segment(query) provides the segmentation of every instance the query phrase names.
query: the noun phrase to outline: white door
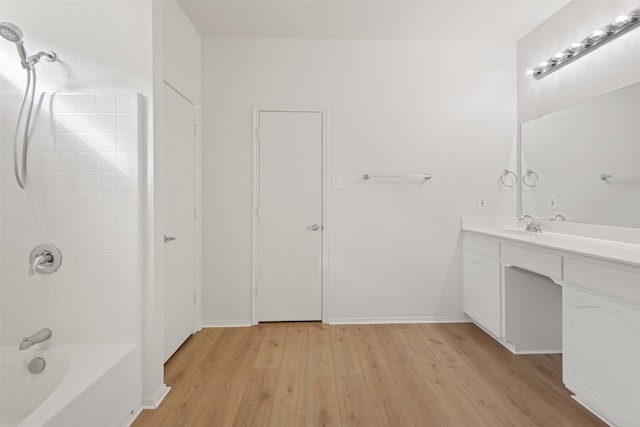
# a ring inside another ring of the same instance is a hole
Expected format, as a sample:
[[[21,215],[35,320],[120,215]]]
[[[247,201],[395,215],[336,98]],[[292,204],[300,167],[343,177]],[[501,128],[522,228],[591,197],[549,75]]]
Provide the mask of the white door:
[[[258,321],[296,321],[321,319],[322,248],[323,114],[319,112],[302,112],[260,111],[258,116],[259,130],[258,153],[259,186],[258,191],[258,235],[257,241]]]
[[[165,333],[164,356],[165,362],[195,330],[195,152],[195,138],[194,133],[195,113],[194,106],[169,86],[165,85],[164,95],[165,99],[165,159],[164,163],[165,195],[165,251],[164,255],[165,265]]]

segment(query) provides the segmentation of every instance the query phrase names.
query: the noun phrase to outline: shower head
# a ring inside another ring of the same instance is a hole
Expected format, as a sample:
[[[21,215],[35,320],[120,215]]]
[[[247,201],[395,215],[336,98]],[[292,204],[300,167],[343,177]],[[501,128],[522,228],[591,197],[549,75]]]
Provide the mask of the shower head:
[[[16,44],[16,46],[21,62],[22,66],[27,70],[32,70],[32,65],[28,59],[27,53],[23,43],[23,34],[19,27],[9,22],[0,22],[0,35],[7,40]]]
[[[21,43],[23,39],[23,34],[19,27],[11,23],[7,22],[0,22],[0,35],[7,40],[14,43]]]

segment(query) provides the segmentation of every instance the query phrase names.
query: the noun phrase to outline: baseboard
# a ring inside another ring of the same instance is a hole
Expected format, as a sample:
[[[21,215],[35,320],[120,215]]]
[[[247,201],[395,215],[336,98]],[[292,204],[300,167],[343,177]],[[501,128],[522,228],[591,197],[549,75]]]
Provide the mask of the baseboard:
[[[202,322],[201,325],[202,328],[221,328],[242,327],[248,327],[252,326],[250,321],[241,320],[243,321],[237,320],[239,321],[210,321]]]
[[[352,324],[408,324],[431,323],[468,323],[472,320],[466,316],[437,316],[435,317],[411,317],[389,318],[339,318],[327,319],[326,323],[331,325]]]
[[[606,424],[611,427],[615,427],[617,425],[610,421],[598,410],[591,405],[590,405],[588,401],[584,400],[578,396],[574,394],[572,398],[582,406],[597,417]]]
[[[157,394],[153,399],[143,399],[142,404],[142,409],[157,409],[158,407],[169,392],[172,388],[165,385],[163,387]]]

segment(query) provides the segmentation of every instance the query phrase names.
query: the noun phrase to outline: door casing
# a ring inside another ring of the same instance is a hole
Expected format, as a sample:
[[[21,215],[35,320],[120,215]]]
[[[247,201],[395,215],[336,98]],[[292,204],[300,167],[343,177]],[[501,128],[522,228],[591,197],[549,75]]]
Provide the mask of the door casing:
[[[324,107],[278,106],[265,106],[255,105],[253,109],[253,130],[252,134],[253,144],[253,162],[252,215],[252,252],[251,293],[251,325],[258,325],[258,306],[257,299],[258,293],[259,229],[260,225],[257,214],[259,203],[259,182],[260,178],[259,145],[259,117],[261,112],[281,112],[286,113],[307,112],[320,113],[322,118],[322,139],[321,180],[322,184],[321,221],[322,228],[321,243],[321,306],[322,322],[326,323],[328,309],[327,305],[328,297],[328,245],[329,227],[327,227],[327,209],[328,205],[327,196],[328,147],[327,136],[327,121],[328,109]]]

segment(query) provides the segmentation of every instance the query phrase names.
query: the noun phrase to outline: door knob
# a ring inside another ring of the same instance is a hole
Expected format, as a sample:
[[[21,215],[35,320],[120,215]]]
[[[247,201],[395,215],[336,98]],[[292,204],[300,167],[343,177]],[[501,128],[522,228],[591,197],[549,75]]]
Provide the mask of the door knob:
[[[306,227],[306,229],[312,231],[316,231],[320,229],[320,226],[318,224],[314,224],[308,227]]]
[[[164,241],[165,243],[168,242],[176,240],[176,237],[172,237],[170,236],[164,235]]]

